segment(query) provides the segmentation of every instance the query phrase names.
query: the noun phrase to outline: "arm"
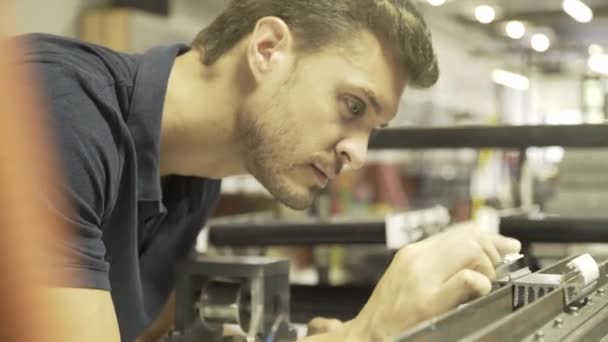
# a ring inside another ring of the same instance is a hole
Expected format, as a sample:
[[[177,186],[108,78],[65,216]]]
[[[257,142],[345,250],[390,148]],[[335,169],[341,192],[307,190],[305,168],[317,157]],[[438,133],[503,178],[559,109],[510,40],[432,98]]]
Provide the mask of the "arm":
[[[62,325],[63,331],[70,331],[69,339],[65,342],[94,342],[99,341],[116,342],[120,342],[120,338],[117,320],[112,300],[109,292],[101,290],[70,288],[55,288],[51,289],[43,289],[40,295],[43,296],[42,302],[52,304],[52,309],[55,315],[63,318]]]
[[[387,341],[404,330],[422,321],[442,313],[460,304],[488,293],[491,288],[490,280],[495,277],[494,264],[505,254],[519,251],[520,245],[518,241],[493,234],[479,232],[474,225],[460,225],[434,237],[405,247],[399,251],[374,291],[368,302],[356,318],[345,323],[335,320],[318,318],[309,323],[309,334],[317,334],[303,338],[301,342],[366,341]],[[172,294],[159,317],[136,342],[149,342],[156,341],[169,331],[174,315],[174,294]]]
[[[48,232],[53,238],[47,239],[53,253],[44,256],[50,266],[46,270],[52,277],[43,281],[37,294],[40,298],[40,303],[54,315],[63,319],[62,325],[70,335],[62,341],[70,342],[120,341],[120,333],[113,301],[109,291],[109,265],[105,254],[106,250],[102,238],[103,219],[107,209],[112,207],[111,194],[108,190],[110,179],[117,179],[118,149],[112,142],[113,136],[108,124],[103,121],[99,110],[85,92],[74,91],[68,94],[55,94],[66,88],[52,86],[57,84],[64,85],[74,82],[63,69],[51,63],[42,63],[35,66],[48,98],[49,121],[53,129],[54,147],[59,151],[61,176],[57,183],[40,188],[29,200],[44,204],[45,210],[57,225],[66,228],[65,233],[54,226]],[[79,101],[87,103],[88,107],[73,105]],[[55,197],[60,197],[68,203],[57,201]]]
[[[173,325],[175,314],[175,291],[173,291],[169,297],[162,310],[159,316],[142,334],[135,342],[154,342],[160,340],[164,335],[168,334]]]
[[[359,328],[355,326],[353,321],[343,323],[335,325],[335,328],[329,328],[327,332],[322,333],[309,336],[299,340],[299,342],[329,342],[340,341],[361,342],[365,342],[372,341],[369,337],[363,334],[362,330],[359,334]],[[309,325],[309,335],[310,333],[310,323]]]
[[[417,243],[402,248],[396,255],[366,304],[357,317],[329,332],[305,338],[304,342],[343,341],[388,341],[416,324],[445,312],[461,304],[489,293],[491,289],[491,281],[496,277],[494,266],[505,254],[518,252],[521,246],[519,242],[499,235],[480,232],[474,224],[465,224],[454,227],[443,233]]]

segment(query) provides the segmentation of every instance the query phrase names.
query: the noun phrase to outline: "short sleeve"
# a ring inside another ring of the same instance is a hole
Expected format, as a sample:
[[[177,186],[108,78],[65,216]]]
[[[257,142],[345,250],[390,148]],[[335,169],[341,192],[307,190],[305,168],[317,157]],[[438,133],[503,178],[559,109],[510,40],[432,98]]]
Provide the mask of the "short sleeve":
[[[50,272],[57,274],[58,283],[50,286],[63,287],[72,287],[110,290],[109,273],[109,264],[106,260],[106,250],[102,238],[103,217],[112,210],[120,165],[117,135],[111,123],[112,109],[104,105],[103,90],[111,85],[83,78],[79,74],[60,64],[45,64],[39,67],[41,77],[47,94],[48,112],[59,159],[61,181],[58,189],[47,189],[51,191],[58,191],[67,200],[68,208],[58,208],[52,203],[48,203],[51,209],[70,229],[71,234],[65,238],[59,239],[53,242],[55,251]]]

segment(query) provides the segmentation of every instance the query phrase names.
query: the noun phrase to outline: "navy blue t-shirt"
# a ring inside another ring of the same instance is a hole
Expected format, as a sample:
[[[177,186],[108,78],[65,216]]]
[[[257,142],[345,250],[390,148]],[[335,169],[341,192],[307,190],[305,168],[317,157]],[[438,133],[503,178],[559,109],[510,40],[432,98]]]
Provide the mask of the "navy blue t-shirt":
[[[181,45],[154,48],[141,55],[122,54],[99,46],[72,39],[40,34],[23,36],[28,50],[24,60],[32,66],[41,83],[63,167],[64,182],[60,189],[70,201],[72,211],[56,213],[75,228],[75,236],[61,242],[59,254],[70,257],[56,259],[53,271],[60,275],[61,283],[54,286],[110,290],[117,315],[122,341],[133,341],[158,315],[174,286],[174,267],[176,260],[186,257],[192,249],[197,235],[215,206],[219,195],[220,181],[203,178],[172,176],[161,178],[159,172],[159,148],[161,117],[169,75],[176,56],[187,51],[189,46]]]

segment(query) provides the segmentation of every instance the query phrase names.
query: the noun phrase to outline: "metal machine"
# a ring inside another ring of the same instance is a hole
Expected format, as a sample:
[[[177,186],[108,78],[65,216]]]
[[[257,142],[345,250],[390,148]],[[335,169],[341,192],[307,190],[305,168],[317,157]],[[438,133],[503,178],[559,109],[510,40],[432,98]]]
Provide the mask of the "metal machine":
[[[296,340],[296,332],[291,328],[289,320],[290,307],[289,266],[288,260],[268,257],[206,256],[199,256],[195,259],[188,260],[179,265],[176,292],[176,315],[175,328],[168,341],[175,342],[214,341],[276,341],[287,342]],[[225,336],[227,327],[237,334]]]
[[[604,296],[608,281],[606,273],[607,261],[598,265],[588,253],[578,257],[570,257],[552,266],[532,274],[528,268],[522,265],[519,258],[506,259],[497,269],[498,280],[494,291],[487,296],[465,305],[434,319],[422,323],[400,336],[397,341],[577,341],[601,341],[608,335],[608,296]]]
[[[530,272],[521,255],[509,255],[496,267],[497,277],[493,291],[487,296],[459,307],[443,315],[422,323],[403,333],[395,341],[602,341],[608,334],[608,296],[603,295],[608,284],[608,261],[598,264],[588,253],[577,257],[570,257],[552,266],[534,273]],[[290,323],[289,261],[283,259],[263,257],[199,257],[180,264],[176,292],[176,326],[168,341],[175,342],[212,341],[295,341],[297,336]],[[224,336],[228,325],[241,331],[238,336]]]

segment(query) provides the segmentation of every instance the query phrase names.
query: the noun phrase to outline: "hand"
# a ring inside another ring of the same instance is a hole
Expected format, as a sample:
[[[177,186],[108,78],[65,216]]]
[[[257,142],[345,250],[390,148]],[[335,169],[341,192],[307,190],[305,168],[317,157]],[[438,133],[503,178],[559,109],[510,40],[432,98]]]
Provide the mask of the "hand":
[[[339,320],[335,319],[331,319],[319,317],[316,317],[309,322],[307,328],[307,336],[310,336],[318,334],[327,333],[339,329],[343,326],[343,322]]]
[[[497,234],[481,232],[473,223],[457,225],[442,233],[403,248],[397,252],[392,262],[378,284],[365,306],[356,318],[349,322],[349,334],[354,339],[361,339],[373,341],[381,341],[394,337],[406,329],[414,325],[480,296],[486,295],[491,289],[491,281],[496,277],[494,265],[506,254],[519,252],[521,245],[519,241],[501,236]]]

